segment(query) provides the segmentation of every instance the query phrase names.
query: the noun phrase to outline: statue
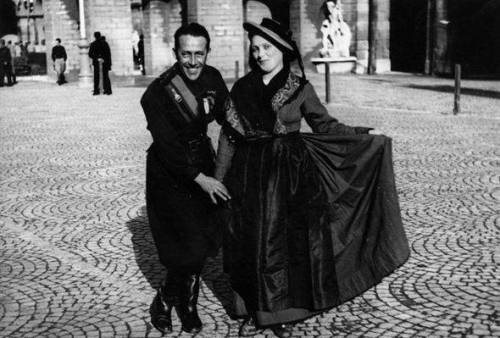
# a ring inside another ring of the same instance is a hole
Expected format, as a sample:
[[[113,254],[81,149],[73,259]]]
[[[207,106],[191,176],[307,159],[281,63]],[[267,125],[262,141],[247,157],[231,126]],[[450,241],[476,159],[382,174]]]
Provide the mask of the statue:
[[[322,22],[321,31],[323,35],[322,40],[322,48],[320,51],[320,57],[349,57],[349,49],[351,38],[351,32],[349,26],[344,22],[342,14],[341,4],[341,0],[328,0],[323,3],[321,9],[325,16],[325,20]]]

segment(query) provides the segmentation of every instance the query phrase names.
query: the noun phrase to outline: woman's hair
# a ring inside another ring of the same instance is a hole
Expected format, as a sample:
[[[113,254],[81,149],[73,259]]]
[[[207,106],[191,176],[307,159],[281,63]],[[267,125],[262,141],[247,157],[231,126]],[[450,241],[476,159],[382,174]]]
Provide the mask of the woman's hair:
[[[274,43],[265,37],[261,36],[263,38],[270,43],[275,47],[281,51],[283,55],[283,64],[285,68],[290,66],[291,62],[297,58],[294,54],[294,53],[289,50]],[[256,70],[260,69],[254,57],[253,58],[251,39],[252,41],[253,36],[258,35],[258,34],[253,33],[255,34],[248,33],[248,37],[250,41],[249,48],[249,58],[248,63],[250,67],[250,69],[255,70]]]

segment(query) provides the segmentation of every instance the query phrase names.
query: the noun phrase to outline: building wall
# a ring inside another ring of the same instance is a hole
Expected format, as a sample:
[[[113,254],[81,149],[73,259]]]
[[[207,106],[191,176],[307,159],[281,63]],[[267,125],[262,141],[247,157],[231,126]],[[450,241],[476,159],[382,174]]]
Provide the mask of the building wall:
[[[198,22],[206,27],[212,38],[212,47],[208,62],[218,68],[225,78],[232,78],[237,74],[241,76],[246,67],[248,42],[241,24],[246,20],[259,21],[266,16],[276,15],[275,2],[252,0],[185,0],[185,14],[181,14],[182,8],[180,0],[151,0],[146,3],[141,14],[145,38],[146,71],[148,75],[157,75],[176,61],[172,49],[174,45],[173,34],[181,24],[183,15],[188,22]],[[134,27],[130,0],[85,0],[87,38],[90,43],[93,39],[93,31],[100,31],[106,38],[111,47],[113,64],[112,72],[118,75],[129,75],[133,73],[132,34]],[[311,66],[310,58],[317,57],[321,44],[321,36],[320,27],[324,17],[320,9],[325,0],[291,0],[281,9],[286,11],[289,4],[289,19],[287,23],[293,32],[307,68]],[[77,44],[79,35],[76,2],[72,0],[44,0],[45,30],[47,43],[51,46],[55,37],[59,36],[67,49],[69,56],[68,69],[75,69],[79,67],[78,49]],[[362,73],[366,71],[368,52],[369,0],[345,0],[342,2],[344,19],[351,29],[353,35],[349,52],[358,59],[357,73]],[[389,46],[390,27],[389,22],[390,0],[378,0],[377,5],[377,71],[381,72],[390,69]],[[135,13],[136,27],[139,14]],[[236,72],[236,61],[239,67]]]
[[[251,0],[246,2],[244,13],[244,17],[245,17],[244,21],[251,21],[256,23],[260,23],[263,17],[273,18],[272,17],[271,11],[267,5],[259,1]]]
[[[296,41],[304,61],[306,68],[311,66],[309,61],[311,57],[318,57],[321,46],[321,39],[322,35],[320,31],[321,24],[324,19],[320,11],[323,0],[290,0],[290,28]]]
[[[80,67],[78,42],[79,40],[79,30],[78,21],[74,19],[78,17],[78,12],[72,1],[66,0],[44,0],[43,4],[44,16],[44,25],[46,45],[47,75],[55,79],[56,75],[52,67],[51,51],[55,43],[55,39],[59,37],[62,41],[61,44],[65,47],[68,58],[66,64],[67,72],[76,74]]]
[[[206,27],[212,39],[211,52],[209,55],[208,63],[219,69],[223,77],[228,78],[234,78],[237,73],[242,75],[244,62],[244,33],[242,25],[243,21],[243,6],[242,1],[228,0],[187,0],[187,16],[188,22],[198,22]],[[238,70],[236,70],[236,61],[238,64]]]
[[[145,47],[145,64],[146,74],[153,75],[158,75],[175,63],[175,56],[172,50],[175,46],[174,39],[174,34],[177,29],[182,23],[182,19],[181,12],[182,8],[179,1],[171,1],[167,3],[162,1],[150,1],[144,11],[144,25]]]

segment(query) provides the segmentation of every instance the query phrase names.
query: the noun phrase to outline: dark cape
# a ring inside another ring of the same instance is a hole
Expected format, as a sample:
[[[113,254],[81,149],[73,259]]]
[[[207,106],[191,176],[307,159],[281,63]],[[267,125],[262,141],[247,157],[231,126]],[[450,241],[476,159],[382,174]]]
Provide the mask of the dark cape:
[[[334,130],[346,130],[343,134],[290,132],[276,135],[276,127],[262,128],[268,116],[260,123],[255,111],[248,114],[245,107],[252,107],[255,102],[241,102],[248,94],[237,92],[242,86],[236,86],[231,93],[236,108],[228,117],[225,128],[228,134],[240,134],[230,168],[224,180],[232,196],[230,217],[224,243],[224,263],[236,295],[237,314],[253,314],[260,326],[297,321],[340,304],[364,292],[405,262],[409,255],[409,247],[403,228],[395,185],[392,161],[391,138],[379,135],[356,134],[349,126],[333,126]],[[293,101],[297,93],[289,92],[289,98]]]

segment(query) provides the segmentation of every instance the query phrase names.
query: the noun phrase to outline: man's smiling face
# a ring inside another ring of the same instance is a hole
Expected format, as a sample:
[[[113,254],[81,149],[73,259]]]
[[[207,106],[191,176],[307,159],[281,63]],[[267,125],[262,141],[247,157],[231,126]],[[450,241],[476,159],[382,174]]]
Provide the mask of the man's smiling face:
[[[198,79],[206,63],[208,53],[207,46],[207,42],[205,38],[200,36],[184,35],[179,36],[179,47],[175,51],[177,60],[181,66],[183,72],[187,78],[194,81]]]

